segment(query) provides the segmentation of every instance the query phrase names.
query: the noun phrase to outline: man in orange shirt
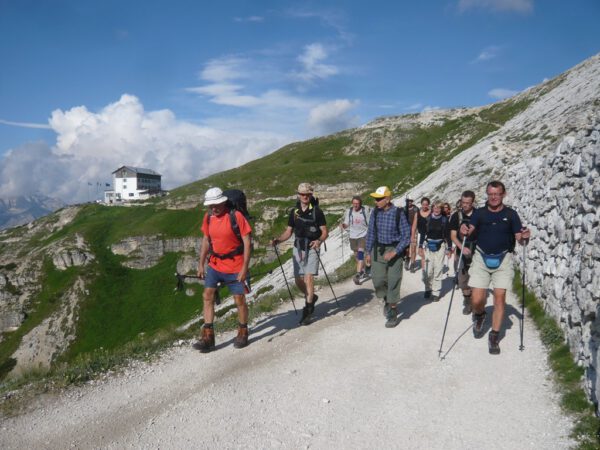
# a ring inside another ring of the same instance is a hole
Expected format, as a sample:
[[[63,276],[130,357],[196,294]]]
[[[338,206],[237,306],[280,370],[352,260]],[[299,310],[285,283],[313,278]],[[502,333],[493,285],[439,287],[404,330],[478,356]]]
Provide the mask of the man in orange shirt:
[[[204,205],[209,207],[209,212],[203,217],[202,231],[205,237],[202,241],[198,271],[198,277],[205,280],[205,284],[203,296],[204,304],[204,323],[201,339],[193,346],[205,354],[215,347],[215,340],[213,324],[214,316],[214,302],[217,286],[219,282],[225,283],[233,296],[238,309],[239,319],[238,335],[234,340],[234,347],[243,349],[248,343],[248,308],[245,297],[247,290],[246,280],[249,266],[251,243],[250,239],[251,227],[243,214],[235,210],[230,210],[227,204],[227,199],[220,188],[216,187],[208,190],[205,195]],[[234,229],[237,225],[240,239]],[[204,270],[208,258],[208,267]]]

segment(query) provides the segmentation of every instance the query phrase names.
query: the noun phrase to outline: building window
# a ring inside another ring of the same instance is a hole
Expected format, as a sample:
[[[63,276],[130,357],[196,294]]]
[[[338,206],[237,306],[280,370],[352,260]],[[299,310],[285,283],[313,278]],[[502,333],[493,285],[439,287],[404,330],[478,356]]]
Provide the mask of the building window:
[[[129,197],[133,197],[134,195],[134,193],[129,193]]]

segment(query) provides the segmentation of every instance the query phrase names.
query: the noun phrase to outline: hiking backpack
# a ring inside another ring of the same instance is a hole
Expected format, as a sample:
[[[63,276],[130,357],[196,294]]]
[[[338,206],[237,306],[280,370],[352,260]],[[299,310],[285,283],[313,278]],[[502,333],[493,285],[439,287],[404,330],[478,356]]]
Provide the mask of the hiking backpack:
[[[448,225],[448,218],[443,215],[441,216],[442,220],[442,234],[446,236],[446,229]],[[427,236],[429,232],[431,217],[432,214],[429,214],[426,219],[426,233],[425,235],[427,240]]]
[[[295,226],[294,231],[296,235],[296,238],[305,238],[311,240],[317,239],[321,236],[321,232],[320,228],[316,226],[316,213],[319,202],[318,198],[311,197],[310,201],[311,209],[311,214],[310,218],[304,218],[299,215],[301,206],[300,201],[297,201],[296,206],[293,210]]]
[[[244,252],[244,247],[241,234],[235,213],[235,211],[238,211],[248,220],[252,219],[247,209],[247,199],[245,194],[243,191],[236,189],[229,189],[222,192],[227,199],[226,204],[229,210],[229,217],[232,230],[238,240],[239,244],[234,250],[226,254],[218,254],[214,252],[210,235],[208,235],[209,250],[209,254],[216,256],[217,258],[224,259],[231,258]],[[209,227],[211,215],[210,213],[207,218],[207,225]]]
[[[365,220],[366,225],[368,226],[369,222],[369,220],[366,213],[366,208],[365,206],[361,206],[361,212]],[[352,217],[353,207],[350,207],[349,209],[348,218],[348,222],[350,226],[352,223]]]

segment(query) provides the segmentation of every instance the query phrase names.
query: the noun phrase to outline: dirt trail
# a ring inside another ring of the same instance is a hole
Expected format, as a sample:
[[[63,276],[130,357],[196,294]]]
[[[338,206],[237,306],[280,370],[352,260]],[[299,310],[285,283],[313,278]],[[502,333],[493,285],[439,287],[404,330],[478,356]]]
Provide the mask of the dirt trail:
[[[342,306],[338,309],[327,286],[321,289],[313,324],[299,328],[290,303],[251,326],[251,346],[241,350],[233,349],[231,332],[217,336],[217,351],[203,356],[188,345],[170,350],[154,364],[138,364],[121,375],[68,391],[60,397],[46,400],[34,412],[0,422],[0,448],[42,448],[331,448],[524,449],[567,448],[573,444],[568,437],[572,422],[561,413],[542,345],[529,319],[525,325],[525,351],[519,352],[519,301],[510,294],[501,355],[489,356],[486,337],[477,341],[472,337],[470,317],[461,315],[461,295],[456,293],[444,347],[445,360],[438,359],[438,350],[452,285],[450,277],[444,283],[445,296],[438,304],[423,300],[420,272],[405,275],[402,290],[402,322],[394,329],[385,329],[380,301],[375,298],[370,281],[358,288],[349,281],[333,286]]]

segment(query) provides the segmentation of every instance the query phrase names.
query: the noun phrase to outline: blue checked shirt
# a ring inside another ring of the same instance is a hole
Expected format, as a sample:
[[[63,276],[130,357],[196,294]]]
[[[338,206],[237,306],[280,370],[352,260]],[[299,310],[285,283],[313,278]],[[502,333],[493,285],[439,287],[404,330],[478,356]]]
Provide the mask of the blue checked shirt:
[[[397,207],[393,205],[386,211],[380,209],[377,212],[377,224],[374,219],[375,207],[370,216],[369,226],[367,234],[366,247],[367,254],[371,253],[375,244],[375,226],[377,226],[377,239],[379,244],[386,245],[390,245],[396,243],[396,253],[401,254],[406,247],[410,244],[410,228],[404,213],[400,214],[399,231],[396,227],[396,213]]]

